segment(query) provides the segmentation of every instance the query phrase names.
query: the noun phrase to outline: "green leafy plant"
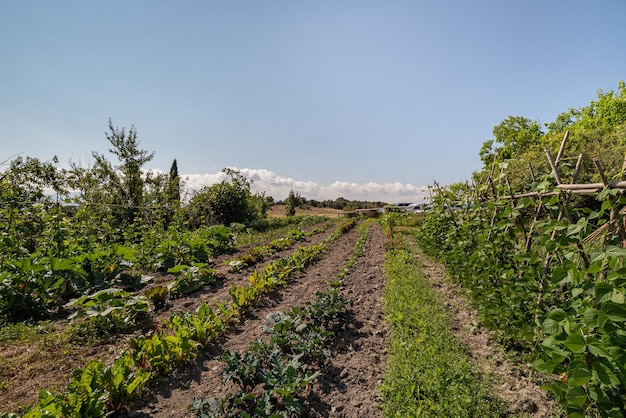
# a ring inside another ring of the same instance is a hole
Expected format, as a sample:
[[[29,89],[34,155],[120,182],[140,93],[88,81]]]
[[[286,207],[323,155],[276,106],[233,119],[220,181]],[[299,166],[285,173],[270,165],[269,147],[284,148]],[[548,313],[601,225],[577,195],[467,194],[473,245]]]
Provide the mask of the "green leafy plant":
[[[232,286],[229,291],[232,301],[232,306],[234,310],[240,314],[244,312],[254,305],[257,301],[259,296],[259,290],[254,287],[250,287]]]
[[[171,298],[178,298],[201,289],[210,284],[216,283],[219,277],[216,270],[207,268],[205,264],[199,263],[192,266],[180,265],[170,268],[168,272],[177,276],[176,280],[168,284],[167,288]]]
[[[65,393],[56,395],[44,390],[40,391],[38,400],[36,404],[26,409],[22,417],[34,418],[56,416],[70,417],[77,416],[106,416],[108,399],[109,395],[105,388],[104,381],[105,365],[97,361],[90,361],[85,368],[76,370],[71,381],[68,385]]]
[[[157,329],[155,333],[150,337],[141,336],[135,339],[131,340],[131,347],[136,364],[143,369],[151,370],[159,374],[163,374],[171,372],[174,367],[192,359],[196,356],[198,348],[198,344],[182,333],[175,335],[169,335],[164,331]]]
[[[327,347],[334,333],[320,324],[329,322],[325,318],[337,316],[336,308],[340,303],[325,303],[328,298],[325,294],[319,293],[315,302],[302,307],[295,307],[288,313],[278,312],[270,314],[267,318],[270,325],[264,328],[271,336],[268,343],[258,340],[254,341],[247,350],[242,353],[227,351],[219,359],[225,363],[221,378],[224,383],[231,382],[239,386],[240,392],[230,393],[220,399],[216,398],[208,400],[195,397],[190,408],[199,417],[212,417],[259,416],[263,417],[286,416],[299,416],[303,411],[302,392],[320,375],[320,371],[314,369],[313,364],[319,365],[328,353]],[[343,309],[347,308],[348,304],[347,300],[343,299]]]
[[[156,310],[161,310],[166,306],[168,298],[170,293],[168,288],[164,286],[156,286],[146,292],[146,296],[151,303],[152,303]]]
[[[73,300],[65,305],[66,308],[73,308],[77,310],[69,317],[70,320],[81,316],[106,316],[114,313],[121,316],[126,323],[132,323],[148,313],[148,302],[146,298],[142,296],[135,296],[128,292],[119,289],[109,288],[97,292],[91,295],[85,295]]]
[[[173,331],[174,335],[184,336],[198,343],[203,347],[209,341],[222,333],[227,325],[228,319],[222,319],[215,310],[205,303],[201,303],[195,314],[181,312],[171,315],[169,319],[168,327]]]
[[[130,404],[132,400],[136,399],[139,393],[149,380],[152,374],[145,369],[136,367],[134,359],[129,352],[125,352],[116,358],[111,367],[107,368],[104,372],[103,380],[104,386],[109,394],[108,403],[109,409],[115,411],[119,411],[124,407]]]
[[[71,342],[81,345],[93,345],[104,344],[119,336],[119,334],[127,330],[129,326],[122,315],[118,315],[115,311],[103,316],[99,315],[93,316],[81,322],[74,324],[71,329]]]
[[[623,399],[626,394],[626,375],[621,365],[624,359],[626,324],[626,283],[623,278],[626,251],[618,245],[619,231],[610,231],[596,242],[585,240],[590,232],[610,219],[610,214],[626,202],[622,194],[608,188],[599,194],[592,208],[569,208],[571,221],[561,220],[558,214],[563,204],[554,197],[491,200],[477,203],[471,208],[454,212],[446,209],[453,203],[445,193],[435,196],[432,210],[424,217],[418,236],[420,244],[429,253],[439,256],[446,263],[453,278],[470,291],[482,323],[494,331],[507,346],[524,354],[537,370],[545,374],[548,383],[544,385],[560,403],[570,416],[584,416],[597,413],[603,416],[617,416],[625,413]],[[550,185],[549,178],[535,186],[539,190]]]

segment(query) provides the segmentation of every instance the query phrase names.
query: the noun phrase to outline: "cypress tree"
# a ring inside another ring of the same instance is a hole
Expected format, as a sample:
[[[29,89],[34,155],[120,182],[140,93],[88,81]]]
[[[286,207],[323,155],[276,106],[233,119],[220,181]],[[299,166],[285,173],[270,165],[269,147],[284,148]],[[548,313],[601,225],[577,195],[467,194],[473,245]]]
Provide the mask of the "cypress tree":
[[[174,159],[169,172],[168,202],[177,206],[180,204],[180,179],[178,174],[177,161],[178,160]]]

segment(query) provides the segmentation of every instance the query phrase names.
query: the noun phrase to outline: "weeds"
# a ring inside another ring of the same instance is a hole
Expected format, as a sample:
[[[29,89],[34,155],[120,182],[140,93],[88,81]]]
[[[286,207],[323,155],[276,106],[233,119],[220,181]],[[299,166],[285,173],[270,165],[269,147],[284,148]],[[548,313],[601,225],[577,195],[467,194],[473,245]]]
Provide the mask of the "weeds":
[[[431,289],[427,287],[412,256],[405,248],[389,251],[386,262],[387,282],[385,301],[385,312],[392,329],[389,364],[383,385],[383,409],[386,416],[438,416],[471,417],[482,416],[497,417],[506,415],[505,405],[491,395],[489,383],[471,364],[463,348],[450,332],[449,316]]]

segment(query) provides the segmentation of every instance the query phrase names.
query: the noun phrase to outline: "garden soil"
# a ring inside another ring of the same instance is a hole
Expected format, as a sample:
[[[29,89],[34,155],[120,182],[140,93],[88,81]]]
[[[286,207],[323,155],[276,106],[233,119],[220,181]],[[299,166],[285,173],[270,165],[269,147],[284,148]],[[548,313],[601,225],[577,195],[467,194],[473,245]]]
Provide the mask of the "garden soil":
[[[384,258],[386,237],[378,223],[370,228],[364,254],[344,278],[343,295],[352,300],[348,321],[337,335],[331,350],[331,356],[323,366],[320,375],[306,395],[306,406],[302,416],[317,417],[382,417],[380,389],[384,372],[390,335],[383,314],[383,298],[385,285]],[[361,233],[355,228],[330,244],[322,258],[289,279],[289,284],[269,295],[221,338],[210,346],[190,365],[150,386],[129,411],[120,414],[125,417],[187,417],[192,415],[188,408],[194,397],[209,398],[222,396],[234,388],[222,385],[220,375],[224,365],[216,359],[225,351],[245,351],[254,340],[267,338],[262,328],[269,313],[281,311],[315,300],[316,292],[327,290],[329,281],[335,279],[353,254]],[[453,331],[466,344],[470,357],[483,369],[498,376],[498,384],[493,390],[509,402],[511,414],[538,417],[552,416],[552,405],[547,397],[531,383],[527,369],[510,365],[491,341],[488,334],[475,325],[475,316],[455,290],[444,280],[445,269],[418,252],[425,276],[432,286],[440,291],[444,302],[454,312]],[[14,410],[15,406],[34,402],[40,388],[69,381],[71,370],[85,365],[87,360],[95,358],[108,363],[126,347],[132,335],[127,335],[114,343],[87,348],[55,357],[59,365],[56,375],[49,371],[38,376],[35,367],[27,373],[16,373],[23,382],[0,393],[0,412]],[[212,303],[229,300],[229,287],[246,284],[250,273],[279,258],[287,256],[295,250],[295,246],[266,259],[262,263],[238,273],[229,272],[226,263],[239,254],[224,255],[213,261],[224,279],[206,291],[171,302],[165,311],[154,319],[155,323],[180,310],[193,311],[202,301]],[[40,346],[20,347],[20,351],[33,350],[32,358],[54,358],[54,347]],[[303,245],[317,244],[334,231],[330,227],[326,232],[309,237]],[[170,275],[156,275],[151,286],[164,285],[173,279]],[[0,361],[10,356],[8,350],[0,349]]]
[[[380,402],[380,391],[388,342],[383,313],[382,299],[385,283],[383,264],[385,237],[380,227],[376,225],[371,230],[365,246],[365,252],[344,280],[343,295],[353,301],[348,322],[336,337],[330,358],[323,367],[321,376],[316,380],[308,394],[305,416],[318,417],[381,417]],[[204,355],[195,365],[184,372],[170,377],[152,390],[127,416],[132,417],[182,417],[190,415],[188,408],[194,397],[212,398],[224,396],[230,388],[222,385],[220,378],[223,364],[215,359],[224,351],[243,351],[256,339],[266,338],[261,326],[267,325],[266,317],[269,313],[288,310],[293,307],[315,300],[315,292],[327,290],[329,280],[334,280],[354,251],[361,233],[355,228],[330,245],[323,257],[304,271],[296,274],[286,287],[265,298],[264,302]]]

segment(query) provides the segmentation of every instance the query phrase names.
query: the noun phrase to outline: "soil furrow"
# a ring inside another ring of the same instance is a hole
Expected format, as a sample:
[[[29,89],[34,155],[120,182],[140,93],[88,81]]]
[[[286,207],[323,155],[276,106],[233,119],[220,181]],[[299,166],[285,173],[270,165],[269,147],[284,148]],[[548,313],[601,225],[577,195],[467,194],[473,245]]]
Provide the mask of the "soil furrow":
[[[178,417],[189,416],[188,408],[195,396],[207,398],[223,396],[228,389],[223,387],[220,380],[222,365],[216,358],[225,350],[236,351],[243,351],[256,339],[264,337],[261,326],[267,324],[266,317],[268,313],[288,310],[292,307],[315,299],[315,293],[327,289],[329,280],[333,279],[352,255],[357,241],[360,235],[359,231],[355,228],[330,244],[328,250],[322,258],[301,272],[295,273],[288,285],[269,295],[264,299],[263,303],[246,316],[241,324],[230,330],[221,340],[217,342],[197,361],[196,365],[169,377],[152,389],[150,394],[144,394],[143,400],[136,404],[134,411],[127,413],[132,417]]]
[[[312,417],[336,417],[341,418],[364,417],[373,418],[382,416],[380,392],[386,361],[388,342],[388,332],[384,318],[383,301],[386,277],[384,271],[385,236],[382,229],[377,223],[370,228],[364,256],[360,258],[354,268],[344,279],[344,295],[353,301],[351,320],[343,331],[338,334],[336,352],[332,355],[321,376],[316,383],[311,398],[311,409],[307,414]]]

